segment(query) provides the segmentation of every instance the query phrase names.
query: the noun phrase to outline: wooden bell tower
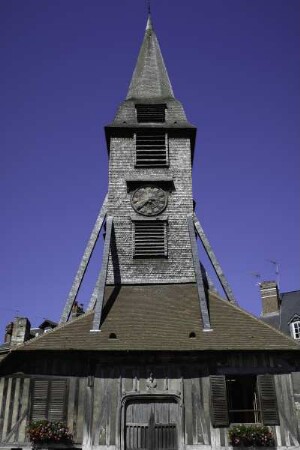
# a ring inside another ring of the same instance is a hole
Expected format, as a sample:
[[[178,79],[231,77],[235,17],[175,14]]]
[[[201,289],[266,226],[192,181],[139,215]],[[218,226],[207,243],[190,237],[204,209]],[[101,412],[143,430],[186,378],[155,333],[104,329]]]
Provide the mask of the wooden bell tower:
[[[105,128],[109,161],[109,183],[108,192],[75,279],[61,318],[61,322],[67,321],[102,225],[106,220],[106,236],[102,267],[88,309],[95,309],[95,313],[92,331],[98,331],[101,326],[104,290],[105,286],[136,285],[157,285],[197,283],[199,302],[204,329],[210,330],[210,323],[207,308],[206,290],[209,284],[199,261],[195,237],[195,230],[199,235],[222,285],[228,300],[234,302],[233,294],[198,221],[194,215],[192,188],[192,170],[196,130],[188,121],[181,103],[175,98],[151,19],[149,14],[143,41],[125,101],[121,104],[112,123]]]

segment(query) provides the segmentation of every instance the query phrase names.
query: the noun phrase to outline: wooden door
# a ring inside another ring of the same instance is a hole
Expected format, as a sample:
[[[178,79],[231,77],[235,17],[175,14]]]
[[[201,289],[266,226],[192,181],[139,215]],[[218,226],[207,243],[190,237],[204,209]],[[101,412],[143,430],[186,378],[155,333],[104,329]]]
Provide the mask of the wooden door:
[[[178,430],[178,404],[174,401],[133,401],[128,404],[126,410],[125,444],[126,450],[177,450],[177,444],[178,440],[177,436]]]

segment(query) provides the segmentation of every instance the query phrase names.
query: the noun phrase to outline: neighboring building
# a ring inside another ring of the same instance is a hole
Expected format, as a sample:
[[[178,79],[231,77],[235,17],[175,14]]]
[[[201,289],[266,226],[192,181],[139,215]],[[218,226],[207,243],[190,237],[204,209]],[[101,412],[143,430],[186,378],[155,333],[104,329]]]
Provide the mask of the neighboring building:
[[[5,329],[4,344],[0,345],[0,361],[13,348],[19,345],[23,344],[31,339],[42,335],[57,327],[58,323],[48,319],[44,319],[44,321],[37,327],[31,327],[31,323],[27,317],[15,317],[14,321],[10,322]],[[80,304],[76,301],[74,301],[71,310],[70,316],[70,320],[80,316],[84,313],[82,304]]]
[[[57,323],[47,319],[44,320],[38,327],[32,328],[29,319],[26,317],[16,317],[13,322],[11,322],[6,326],[4,340],[4,344],[0,345],[0,362],[10,350],[17,346],[22,344],[27,341],[35,337],[41,336],[43,334],[53,329],[58,325]]]
[[[269,426],[279,448],[299,448],[300,360],[299,346],[291,339],[238,307],[220,266],[194,213],[192,190],[192,169],[196,129],[188,121],[181,103],[175,98],[150,17],[126,99],[121,105],[112,124],[105,128],[109,158],[109,185],[108,192],[77,273],[58,326],[50,331],[10,349],[0,363],[0,447],[30,448],[25,429],[30,420],[66,421],[74,437],[74,448],[99,450],[212,450],[228,448],[228,429],[232,423],[262,423]],[[87,312],[71,321],[73,306],[99,233],[105,221],[106,227],[102,266]],[[200,238],[224,289],[226,300],[216,294],[199,262],[196,233]]]
[[[267,281],[260,283],[260,288],[262,303],[262,309],[261,318],[263,321],[276,328],[300,342],[300,290],[283,293],[280,293],[276,282],[272,281]]]

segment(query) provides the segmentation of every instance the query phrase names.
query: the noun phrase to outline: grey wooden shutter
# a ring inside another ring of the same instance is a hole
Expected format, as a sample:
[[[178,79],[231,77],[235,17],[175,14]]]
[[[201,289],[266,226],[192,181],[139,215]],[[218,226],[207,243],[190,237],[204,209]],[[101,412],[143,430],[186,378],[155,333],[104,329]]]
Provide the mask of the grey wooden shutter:
[[[34,379],[32,386],[32,398],[31,419],[35,421],[37,420],[64,421],[66,420],[67,404],[67,393],[68,381],[65,379]]]
[[[66,418],[66,402],[67,384],[67,380],[51,380],[51,383],[49,393],[49,403],[48,416],[48,420],[53,421],[64,421]]]
[[[49,382],[46,380],[33,380],[32,391],[32,402],[31,415],[31,419],[35,421],[38,420],[47,420],[47,404],[48,394]]]
[[[274,379],[273,375],[266,374],[264,375],[257,375],[257,382],[258,392],[262,416],[262,420],[265,425],[279,425],[279,419],[277,402],[275,386]]]
[[[210,376],[210,387],[211,409],[211,418],[213,426],[217,428],[222,427],[227,427],[229,424],[228,408],[227,399],[226,383],[225,376],[221,375]]]

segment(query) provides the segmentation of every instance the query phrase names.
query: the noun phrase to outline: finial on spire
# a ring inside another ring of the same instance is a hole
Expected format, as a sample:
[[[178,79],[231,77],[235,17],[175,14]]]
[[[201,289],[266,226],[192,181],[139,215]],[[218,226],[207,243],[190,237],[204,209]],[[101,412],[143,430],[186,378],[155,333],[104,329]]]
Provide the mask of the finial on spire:
[[[146,0],[147,4],[147,8],[148,16],[151,16],[151,1],[150,0]]]
[[[148,17],[147,21],[146,30],[151,30],[153,29],[152,25],[151,14],[151,0],[146,0],[147,9]]]
[[[151,17],[151,9],[150,0],[147,0],[148,19],[147,20],[146,31],[151,30],[153,29]]]

